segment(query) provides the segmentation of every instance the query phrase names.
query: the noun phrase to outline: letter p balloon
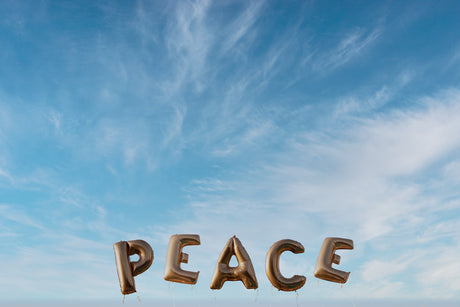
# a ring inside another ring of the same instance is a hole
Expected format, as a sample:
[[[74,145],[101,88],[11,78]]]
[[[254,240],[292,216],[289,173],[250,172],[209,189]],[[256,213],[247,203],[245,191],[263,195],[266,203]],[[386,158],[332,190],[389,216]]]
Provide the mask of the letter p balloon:
[[[133,240],[131,241],[122,241],[118,242],[113,245],[118,275],[121,291],[124,295],[136,292],[134,277],[146,271],[151,266],[154,257],[152,248],[148,243],[142,240]],[[129,256],[135,254],[139,255],[139,260],[134,262],[130,262]]]

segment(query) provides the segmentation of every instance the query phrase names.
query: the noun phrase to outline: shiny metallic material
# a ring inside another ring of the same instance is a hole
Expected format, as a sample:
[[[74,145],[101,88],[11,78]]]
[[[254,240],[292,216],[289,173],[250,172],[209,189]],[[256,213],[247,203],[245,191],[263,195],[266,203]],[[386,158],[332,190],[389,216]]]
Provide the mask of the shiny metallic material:
[[[148,243],[142,240],[133,240],[131,241],[122,241],[118,242],[113,245],[118,275],[121,291],[124,295],[136,292],[134,277],[144,272],[151,266],[154,257],[152,248]],[[129,256],[135,254],[139,255],[139,260],[135,262],[129,261]]]
[[[342,283],[346,283],[349,276],[350,272],[346,272],[342,271],[332,268],[332,263],[336,264],[340,264],[340,256],[334,253],[337,249],[353,249],[353,241],[349,239],[329,237],[324,239],[324,241],[319,254],[316,265],[314,275],[317,278],[333,282]]]
[[[249,256],[239,239],[234,236],[229,239],[226,245],[220,255],[215,268],[210,287],[212,289],[221,289],[225,281],[232,281],[241,280],[247,289],[254,289],[258,288],[258,285],[253,266]],[[229,263],[233,255],[235,255],[238,262],[238,267],[230,267]]]
[[[266,264],[265,268],[267,276],[271,283],[278,289],[284,291],[294,291],[304,286],[306,281],[306,277],[298,275],[294,275],[293,277],[289,278],[285,278],[281,273],[279,269],[279,257],[284,251],[288,250],[296,254],[304,252],[304,248],[301,243],[293,240],[288,239],[284,239],[276,242],[272,245],[267,254],[266,259]]]
[[[182,270],[180,267],[180,263],[188,263],[188,254],[182,252],[182,247],[190,245],[200,245],[200,239],[199,235],[191,234],[177,234],[172,236],[171,236],[168,247],[164,273],[164,279],[168,281],[189,284],[196,284],[198,278],[199,272],[194,272]]]

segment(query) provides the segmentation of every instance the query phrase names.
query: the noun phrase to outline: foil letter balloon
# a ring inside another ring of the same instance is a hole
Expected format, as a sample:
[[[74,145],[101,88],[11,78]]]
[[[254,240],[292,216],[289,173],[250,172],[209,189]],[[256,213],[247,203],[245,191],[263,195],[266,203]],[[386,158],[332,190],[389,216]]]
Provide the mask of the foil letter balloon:
[[[342,283],[346,283],[349,276],[350,272],[346,272],[342,271],[332,268],[332,263],[336,264],[340,264],[340,256],[334,253],[337,249],[353,249],[353,241],[349,239],[329,237],[324,240],[316,264],[314,276],[321,279],[333,282]]]
[[[199,272],[192,272],[183,270],[179,267],[181,263],[188,263],[188,254],[182,252],[182,247],[190,245],[200,245],[200,239],[199,235],[189,234],[177,234],[170,237],[166,260],[164,274],[164,279],[168,281],[189,284],[196,284]]]
[[[273,286],[280,290],[285,291],[294,291],[304,286],[306,281],[306,277],[298,275],[294,275],[293,277],[289,278],[285,278],[281,273],[279,269],[279,258],[282,253],[287,250],[292,252],[296,254],[304,252],[304,248],[300,242],[288,239],[284,239],[286,240],[281,240],[274,243],[269,250],[266,257],[266,264],[265,268],[267,276]]]
[[[249,256],[239,239],[234,236],[229,239],[226,245],[220,255],[213,274],[210,289],[221,289],[223,285],[226,281],[232,281],[241,280],[247,289],[256,289],[258,285],[253,266]],[[230,267],[229,263],[233,255],[235,255],[238,262],[238,267]]]
[[[150,245],[146,242],[142,240],[134,240],[130,241],[122,241],[118,242],[113,245],[118,275],[121,291],[124,295],[136,292],[134,277],[144,272],[149,268],[153,261],[153,251]],[[129,256],[135,254],[139,255],[139,260],[134,262],[130,262]]]

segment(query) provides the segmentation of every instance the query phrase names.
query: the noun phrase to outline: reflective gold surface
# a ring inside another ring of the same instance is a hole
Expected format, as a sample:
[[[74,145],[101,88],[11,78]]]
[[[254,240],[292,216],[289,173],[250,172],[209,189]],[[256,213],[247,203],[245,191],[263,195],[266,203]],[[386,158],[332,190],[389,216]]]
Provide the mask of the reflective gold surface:
[[[265,268],[267,276],[273,286],[280,290],[285,291],[294,291],[300,288],[304,285],[306,281],[306,277],[299,275],[295,275],[290,278],[285,278],[281,273],[279,267],[279,258],[282,253],[287,250],[292,252],[296,254],[304,252],[304,248],[301,243],[293,240],[288,239],[284,239],[276,242],[272,245],[267,254],[266,259],[266,264]]]
[[[249,256],[239,239],[234,236],[229,239],[226,245],[220,255],[215,268],[210,287],[212,289],[221,289],[225,281],[232,281],[241,280],[247,289],[256,289],[258,285],[253,266]],[[230,267],[229,262],[234,254],[238,262],[238,267]]]
[[[149,268],[153,261],[153,251],[150,245],[146,242],[142,240],[134,240],[130,241],[122,241],[118,242],[113,245],[119,281],[122,294],[128,294],[136,292],[134,277],[144,272]],[[129,256],[135,254],[139,255],[139,260],[135,262],[129,261]]]
[[[315,270],[314,276],[321,279],[333,282],[341,283],[345,283],[348,279],[350,272],[346,272],[342,271],[332,268],[332,263],[336,264],[340,264],[340,256],[334,253],[337,249],[353,249],[353,241],[349,239],[340,238],[328,237],[323,242],[318,258],[316,265]]]
[[[196,284],[198,278],[199,272],[194,272],[182,270],[180,266],[181,263],[188,263],[188,254],[182,252],[182,247],[190,245],[200,245],[200,239],[199,235],[191,234],[178,234],[171,236],[168,247],[165,265],[164,275],[164,279],[168,281],[189,284]]]

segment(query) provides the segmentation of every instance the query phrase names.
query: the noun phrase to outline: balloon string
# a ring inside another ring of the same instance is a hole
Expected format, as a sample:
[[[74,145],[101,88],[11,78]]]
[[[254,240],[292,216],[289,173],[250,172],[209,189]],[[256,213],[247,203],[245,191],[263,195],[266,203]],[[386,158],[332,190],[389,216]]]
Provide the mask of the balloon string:
[[[259,293],[259,289],[257,289],[256,292],[255,298],[254,302],[256,303],[258,298]]]
[[[141,300],[139,296],[137,296],[137,298],[139,302],[140,304],[141,302]]]
[[[174,287],[174,283],[171,288],[172,288],[172,292],[173,302],[173,307],[175,307],[175,302]]]
[[[122,301],[124,305],[125,299],[125,295],[123,295],[123,300]]]
[[[299,297],[299,293],[296,291],[295,290],[296,296],[296,306],[299,307],[299,302],[298,301]]]
[[[274,295],[274,288],[272,284],[271,289],[271,296],[270,300],[269,307],[272,307],[272,302]]]
[[[351,299],[352,297],[353,307],[356,307],[355,300],[356,302],[355,298],[356,300],[356,295],[357,294],[353,293]]]
[[[195,299],[196,297],[195,292],[192,290],[194,290],[194,286],[192,284],[191,286],[192,298]],[[200,306],[198,303],[198,307]]]

